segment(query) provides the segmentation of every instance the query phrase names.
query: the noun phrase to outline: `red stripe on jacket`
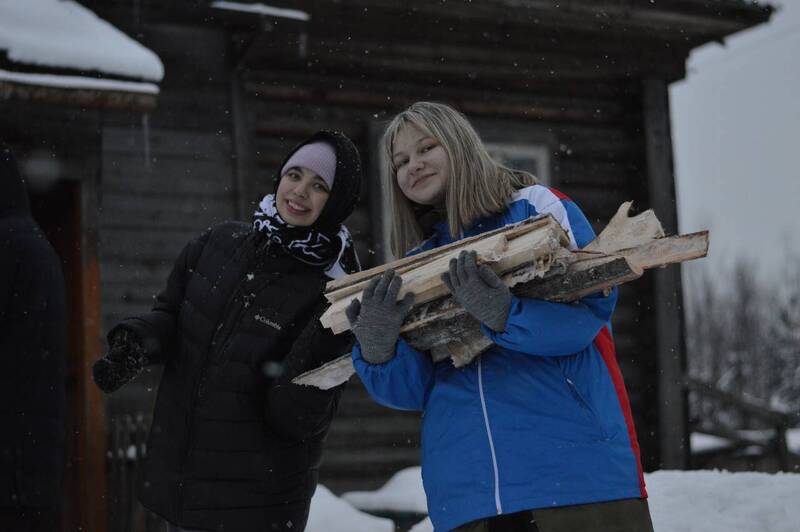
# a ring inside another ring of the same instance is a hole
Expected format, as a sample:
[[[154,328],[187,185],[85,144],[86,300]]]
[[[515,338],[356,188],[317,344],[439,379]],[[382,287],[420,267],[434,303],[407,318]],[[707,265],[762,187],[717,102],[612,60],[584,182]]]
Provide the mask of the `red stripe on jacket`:
[[[640,455],[640,449],[633,420],[632,413],[628,396],[621,371],[617,362],[615,345],[607,325],[598,334],[594,341],[597,348],[603,359],[611,377],[625,420],[631,445],[636,461],[641,493],[642,498],[647,497]]]
[[[560,191],[556,189],[551,187],[547,187],[549,191],[553,193],[559,200],[565,200],[572,201],[569,197]]]

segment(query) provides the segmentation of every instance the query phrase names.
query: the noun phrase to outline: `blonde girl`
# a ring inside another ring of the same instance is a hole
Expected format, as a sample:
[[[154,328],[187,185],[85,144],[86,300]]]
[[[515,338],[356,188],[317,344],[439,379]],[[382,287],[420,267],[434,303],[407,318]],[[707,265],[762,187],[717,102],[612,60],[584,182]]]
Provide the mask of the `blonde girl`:
[[[477,266],[474,254],[464,252],[442,277],[455,299],[475,318],[494,345],[472,364],[456,369],[449,360],[436,363],[398,337],[401,323],[414,302],[411,296],[396,301],[402,279],[392,271],[375,280],[347,311],[357,342],[352,354],[356,370],[374,400],[391,408],[422,411],[422,470],[430,517],[436,530],[569,532],[606,530],[638,532],[652,530],[633,423],[624,384],[616,360],[610,322],[618,292],[592,294],[570,305],[516,297],[487,266]],[[583,247],[596,237],[588,221],[574,202],[554,189],[541,185],[532,174],[505,167],[492,159],[468,119],[447,105],[419,101],[392,119],[384,134],[393,231],[390,243],[395,254],[414,254],[547,212],[568,232],[572,248]]]

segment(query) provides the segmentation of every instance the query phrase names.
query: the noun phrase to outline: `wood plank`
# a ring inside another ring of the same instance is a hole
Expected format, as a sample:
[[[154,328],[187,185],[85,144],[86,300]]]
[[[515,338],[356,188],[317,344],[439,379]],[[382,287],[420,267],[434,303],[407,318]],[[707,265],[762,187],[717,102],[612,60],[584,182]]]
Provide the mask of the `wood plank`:
[[[98,223],[95,206],[99,203],[99,190],[92,179],[83,182],[76,212],[82,213],[80,243],[82,267],[79,280],[81,295],[81,307],[76,318],[81,328],[79,353],[76,370],[76,403],[78,415],[75,456],[78,463],[79,491],[78,503],[79,528],[101,532],[107,531],[106,498],[96,496],[107,492],[106,463],[107,439],[107,426],[104,396],[92,380],[92,365],[104,352],[101,312],[102,299],[97,248]]]
[[[335,453],[329,453],[325,455],[323,467],[329,470],[341,468],[351,470],[373,471],[380,468],[387,468],[396,472],[403,465],[418,465],[420,458],[420,451],[418,447],[410,444],[407,448],[397,446],[377,448],[373,447],[360,449],[339,450]]]
[[[101,223],[102,229],[121,228],[127,229],[136,228],[155,230],[166,229],[203,230],[218,223],[231,219],[234,208],[233,198],[229,195],[225,196],[205,196],[196,201],[180,196],[148,195],[133,196],[126,194],[109,193],[104,196],[104,207]]]
[[[728,406],[732,406],[739,410],[759,419],[774,428],[778,427],[787,428],[793,426],[800,418],[800,413],[792,414],[775,410],[766,403],[722,390],[708,383],[696,378],[685,376],[682,383],[687,389],[705,397],[710,397]]]
[[[566,157],[558,159],[559,173],[559,184],[565,188],[570,188],[582,186],[587,187],[595,187],[595,190],[610,188],[615,189],[623,189],[630,195],[630,185],[638,176],[638,172],[633,171],[627,163],[615,161],[579,160],[575,158]]]
[[[110,194],[120,195],[137,196],[145,200],[153,196],[172,196],[174,201],[185,201],[198,202],[207,197],[215,197],[222,195],[234,196],[235,192],[230,167],[213,161],[188,161],[160,160],[147,169],[143,160],[136,156],[123,159],[117,159],[118,167],[107,172],[108,179],[104,191]]]
[[[0,81],[0,101],[23,101],[48,104],[67,105],[82,108],[131,111],[138,112],[152,111],[156,107],[157,95],[131,92],[103,90],[94,90],[59,88],[5,81]]]
[[[103,156],[107,159],[114,161],[117,154],[139,154],[145,152],[145,143],[152,154],[158,156],[168,156],[179,159],[202,160],[230,160],[231,156],[232,143],[228,135],[221,135],[215,131],[197,131],[185,129],[152,127],[145,131],[140,125],[136,127],[121,127],[107,126],[103,128]]]
[[[171,265],[185,245],[195,238],[199,237],[205,228],[200,226],[190,229],[169,229],[164,228],[158,231],[146,231],[139,227],[135,227],[124,229],[104,229],[100,234],[100,256],[103,267],[120,264],[129,265],[137,264],[141,268],[150,269],[162,267],[166,264]]]

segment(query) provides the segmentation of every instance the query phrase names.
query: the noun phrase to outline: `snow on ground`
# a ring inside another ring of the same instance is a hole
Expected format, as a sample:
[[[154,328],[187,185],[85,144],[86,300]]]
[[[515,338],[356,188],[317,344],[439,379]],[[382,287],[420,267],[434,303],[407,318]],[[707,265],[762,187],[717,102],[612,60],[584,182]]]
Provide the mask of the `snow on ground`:
[[[389,519],[377,517],[361,512],[353,507],[343,500],[338,498],[323,485],[318,485],[315,493],[312,499],[310,513],[305,532],[394,532],[394,523]]]
[[[366,511],[387,510],[391,511],[427,514],[427,503],[424,491],[422,488],[421,467],[410,467],[397,473],[382,487],[375,491],[355,491],[342,494],[342,498],[356,508]]]
[[[0,0],[0,51],[6,51],[9,59],[17,63],[100,72],[156,82],[161,81],[164,74],[164,67],[157,55],[84,7],[73,1],[51,0]]]
[[[733,473],[714,471],[659,471],[645,476],[655,531],[660,532],[797,532],[800,528],[800,498],[800,474]]]
[[[746,472],[731,473],[720,471],[659,471],[645,475],[655,532],[798,532],[800,528],[800,474],[790,473],[771,474]],[[351,504],[374,510],[381,508],[404,512],[419,512],[424,496],[419,467],[399,471],[386,485],[372,493],[351,492],[338,499],[322,486],[317,489],[325,494],[319,501],[316,494],[312,502],[311,519],[317,528],[308,528],[309,532],[356,530],[360,532],[391,532],[384,520],[371,524],[364,521],[354,521],[366,515],[352,508]],[[426,518],[412,528],[411,532],[433,532],[431,521]]]

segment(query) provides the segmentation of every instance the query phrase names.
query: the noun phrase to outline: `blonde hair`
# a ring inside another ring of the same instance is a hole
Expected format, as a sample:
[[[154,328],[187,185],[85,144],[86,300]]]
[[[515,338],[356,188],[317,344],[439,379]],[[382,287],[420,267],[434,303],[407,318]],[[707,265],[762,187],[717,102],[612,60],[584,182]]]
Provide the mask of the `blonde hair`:
[[[445,150],[449,161],[450,175],[445,187],[445,204],[447,224],[452,236],[456,236],[477,219],[502,212],[514,191],[537,183],[537,178],[530,173],[509,168],[495,161],[489,154],[479,136],[468,120],[460,113],[448,105],[431,102],[416,102],[393,118],[387,126],[383,136],[384,161],[386,166],[383,174],[390,180],[387,187],[392,221],[391,250],[398,258],[420,243],[425,235],[416,215],[413,203],[405,197],[398,184],[392,155],[394,139],[403,127],[411,125],[437,140]]]

